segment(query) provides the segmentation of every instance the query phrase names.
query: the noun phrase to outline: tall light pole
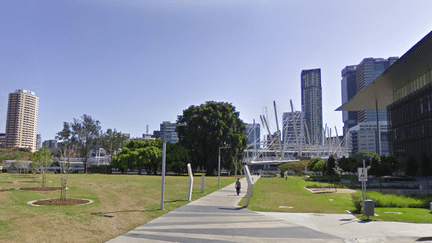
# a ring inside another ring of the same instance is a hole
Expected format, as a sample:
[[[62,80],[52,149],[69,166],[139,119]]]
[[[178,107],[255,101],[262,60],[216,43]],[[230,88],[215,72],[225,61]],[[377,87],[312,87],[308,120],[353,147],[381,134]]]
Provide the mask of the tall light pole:
[[[162,162],[162,182],[161,199],[161,210],[164,210],[164,194],[165,182],[166,164],[166,125],[168,124],[165,124],[164,127],[163,131],[164,131],[163,147]],[[186,124],[175,124],[175,127],[180,126],[186,126]]]
[[[228,146],[223,147],[219,147],[218,163],[218,188],[220,188],[220,173],[221,157],[220,153],[221,149],[223,149],[230,148],[229,144]]]

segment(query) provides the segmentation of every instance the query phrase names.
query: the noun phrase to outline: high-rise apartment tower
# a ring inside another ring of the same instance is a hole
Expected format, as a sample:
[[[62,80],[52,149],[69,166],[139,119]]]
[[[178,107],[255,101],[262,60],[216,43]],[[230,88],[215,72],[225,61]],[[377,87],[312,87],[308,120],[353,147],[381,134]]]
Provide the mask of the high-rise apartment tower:
[[[356,73],[356,85],[357,93],[365,87],[371,83],[389,67],[396,61],[398,60],[398,57],[389,57],[388,59],[378,58],[367,58],[363,59],[361,63],[357,66]],[[366,122],[377,121],[376,110],[362,110],[357,112],[357,116],[358,122]],[[387,115],[385,109],[379,109],[378,112],[378,117],[379,121],[387,121]]]
[[[306,138],[309,138],[309,143],[311,144],[318,145],[323,143],[323,130],[322,107],[322,98],[321,75],[321,69],[312,69],[310,70],[303,70],[301,73],[301,85],[302,107],[302,112],[304,112],[305,119],[307,128],[307,134]]]
[[[37,134],[37,125],[39,102],[39,98],[35,96],[35,93],[27,90],[19,89],[14,92],[9,94],[6,128],[6,148],[30,148],[32,152],[36,150]]]

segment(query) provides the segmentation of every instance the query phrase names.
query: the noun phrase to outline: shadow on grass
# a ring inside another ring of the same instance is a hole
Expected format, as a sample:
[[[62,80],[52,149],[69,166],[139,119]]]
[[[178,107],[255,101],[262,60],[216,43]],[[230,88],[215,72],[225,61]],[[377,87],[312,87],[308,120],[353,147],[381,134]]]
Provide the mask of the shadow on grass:
[[[17,190],[14,188],[10,188],[8,189],[4,189],[0,190],[0,192],[11,191]]]
[[[182,200],[176,200],[168,201],[164,201],[164,203],[169,203],[182,202],[189,201],[184,199]]]
[[[89,213],[92,215],[103,217],[112,218],[116,216],[112,215],[108,215],[111,214],[127,213],[134,212],[151,212],[160,211],[160,209],[155,209],[151,210],[125,210],[121,211],[105,212],[99,212]]]

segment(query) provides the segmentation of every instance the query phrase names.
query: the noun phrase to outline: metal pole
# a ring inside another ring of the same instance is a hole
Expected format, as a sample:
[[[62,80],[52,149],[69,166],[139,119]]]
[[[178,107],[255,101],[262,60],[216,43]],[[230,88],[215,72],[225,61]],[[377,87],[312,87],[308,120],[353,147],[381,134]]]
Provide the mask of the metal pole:
[[[163,145],[162,163],[162,182],[161,199],[161,210],[164,210],[164,199],[165,177],[166,159],[166,123],[164,126],[163,132],[164,130]]]
[[[166,143],[164,139],[163,146],[162,163],[162,183],[161,200],[161,210],[164,210],[164,193],[165,181],[165,177],[166,159]]]
[[[219,147],[218,162],[218,188],[220,188],[220,162],[221,158],[220,157],[220,153],[221,147]]]
[[[376,111],[377,127],[377,151],[378,155],[381,155],[382,151],[381,153],[381,139],[380,128],[379,119],[378,106],[378,102],[376,99]]]

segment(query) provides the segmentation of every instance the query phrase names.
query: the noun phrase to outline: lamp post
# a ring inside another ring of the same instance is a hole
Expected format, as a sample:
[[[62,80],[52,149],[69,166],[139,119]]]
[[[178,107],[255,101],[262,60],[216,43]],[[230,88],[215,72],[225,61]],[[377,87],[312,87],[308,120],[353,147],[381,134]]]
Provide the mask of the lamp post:
[[[230,147],[229,145],[224,147],[219,147],[218,163],[218,188],[220,188],[220,171],[221,157],[220,153],[221,149],[231,148]]]
[[[165,182],[166,164],[166,128],[167,124],[165,124],[164,127],[163,131],[164,131],[163,147],[162,162],[162,182],[161,199],[161,210],[164,210],[164,194]],[[175,124],[175,127],[180,126],[186,126],[186,124]]]

